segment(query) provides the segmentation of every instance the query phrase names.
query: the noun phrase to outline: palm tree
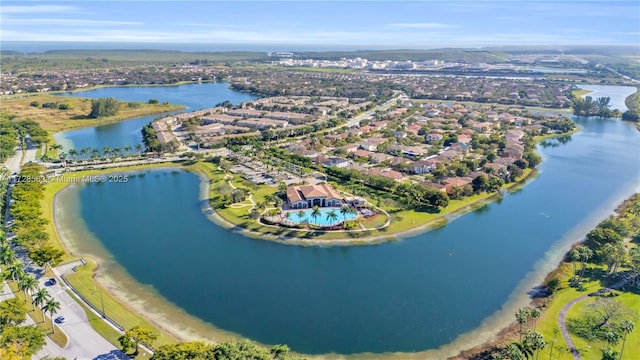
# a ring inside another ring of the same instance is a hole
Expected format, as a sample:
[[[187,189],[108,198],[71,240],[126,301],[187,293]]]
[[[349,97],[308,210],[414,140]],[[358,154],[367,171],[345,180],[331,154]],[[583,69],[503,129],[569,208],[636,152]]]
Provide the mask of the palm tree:
[[[290,221],[291,216],[291,212],[287,212],[285,213],[284,214],[284,218],[288,221]]]
[[[141,155],[142,145],[138,143],[138,144],[135,145],[135,148],[138,153],[139,158]]]
[[[116,157],[120,157],[122,152],[122,149],[118,147],[117,147],[113,149],[112,152],[115,158]]]
[[[518,309],[515,315],[516,319],[519,324],[520,328],[519,332],[520,334],[520,342],[522,339],[522,329],[523,325],[527,322],[529,318],[530,312],[528,308],[522,308]]]
[[[299,223],[301,222],[303,217],[305,217],[305,212],[303,210],[299,210],[297,214],[297,215],[299,219]]]
[[[59,302],[58,302],[54,299],[49,299],[43,308],[43,311],[48,312],[49,312],[51,320],[51,324],[53,333],[55,333],[54,320],[53,316],[59,310],[61,306]]]
[[[327,213],[326,218],[328,222],[333,225],[336,221],[338,218],[338,216],[335,210],[332,210]]]
[[[23,264],[18,261],[14,261],[8,268],[9,274],[11,277],[13,281],[17,281],[19,279],[24,275]]]
[[[31,275],[29,274],[25,274],[20,280],[18,284],[19,289],[23,291],[26,299],[27,297],[28,292],[30,292],[38,288],[38,283],[36,279]]]
[[[620,354],[620,359],[622,359],[622,357],[624,350],[627,335],[631,333],[634,329],[634,325],[632,321],[626,319],[622,321],[620,328],[624,335],[623,337],[623,341],[622,348]]]
[[[80,155],[84,157],[82,158],[86,158],[87,156],[87,155],[91,154],[91,148],[87,147],[85,147],[80,150]]]
[[[581,268],[580,275],[578,281],[578,283],[580,283],[583,277],[586,266],[586,262],[593,256],[593,251],[589,248],[588,247],[583,245],[579,245],[579,246],[575,248],[577,249],[579,254],[580,254]]]
[[[69,156],[75,161],[76,158],[78,154],[78,151],[74,149],[70,149],[68,152]]]
[[[503,351],[507,358],[511,360],[525,360],[526,358],[524,354],[522,352],[519,346],[518,346],[514,343],[513,343],[506,346]]]
[[[34,294],[33,295],[32,305],[37,306],[42,309],[41,310],[44,318],[44,311],[41,307],[51,298],[48,292],[43,288],[41,288]]]
[[[530,348],[536,353],[536,360],[539,355],[539,351],[545,348],[547,344],[545,341],[543,336],[539,332],[533,331],[528,331],[525,336],[523,343]]]
[[[127,157],[130,156],[130,152],[132,151],[132,147],[128,145],[124,147],[123,150],[127,153]]]
[[[539,310],[536,308],[534,308],[530,310],[530,316],[533,320],[533,329],[535,332],[536,326],[537,318],[539,318],[541,314]]]
[[[580,255],[579,251],[575,248],[569,252],[569,259],[572,263],[573,267],[573,274],[572,278],[574,278],[576,274],[577,271],[576,266],[576,261],[579,261],[580,259]]]
[[[107,159],[111,153],[111,148],[109,147],[104,147],[103,150],[103,154]]]
[[[100,151],[97,149],[92,149],[91,152],[91,158],[95,158],[94,159],[99,157],[100,155]]]
[[[57,151],[56,152],[57,157],[59,157],[59,154],[60,152],[63,148],[63,146],[59,144],[55,144],[50,147],[50,148]]]
[[[340,213],[343,217],[343,222],[346,223],[346,215],[349,214],[350,214],[350,206],[342,206],[340,209]]]
[[[313,209],[311,214],[312,215],[310,216],[314,218],[314,222],[317,227],[317,219],[321,214],[320,208],[316,205],[312,207],[314,208]]]

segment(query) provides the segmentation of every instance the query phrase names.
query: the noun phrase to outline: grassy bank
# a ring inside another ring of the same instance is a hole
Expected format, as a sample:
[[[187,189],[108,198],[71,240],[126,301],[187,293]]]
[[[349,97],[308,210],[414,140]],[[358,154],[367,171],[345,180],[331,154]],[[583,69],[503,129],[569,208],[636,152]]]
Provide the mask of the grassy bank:
[[[629,96],[625,99],[625,104],[628,109],[637,113],[640,113],[640,89],[639,87],[637,91],[633,94]]]
[[[31,119],[38,122],[43,129],[52,132],[102,125],[121,121],[129,119],[180,110],[185,107],[176,105],[151,104],[136,102],[120,102],[120,109],[116,115],[97,119],[89,117],[91,110],[91,99],[72,97],[63,97],[46,94],[30,94],[26,95],[5,96],[1,99],[3,111],[15,116],[20,119]],[[42,108],[43,103],[68,104],[69,110],[61,110],[57,108]],[[38,108],[32,105],[34,102],[39,104]]]
[[[580,97],[584,95],[586,95],[593,92],[592,90],[580,89],[575,89],[577,90],[573,90],[572,93],[574,96],[579,98]]]
[[[77,271],[72,274],[67,275],[66,278],[73,287],[77,291],[86,299],[98,309],[104,309],[104,313],[125,329],[129,329],[135,326],[140,326],[151,330],[159,336],[153,346],[159,346],[174,343],[178,340],[167,333],[162,331],[154,324],[141,316],[124,305],[116,299],[105,289],[100,284],[93,279],[98,266],[94,260],[85,258],[86,264],[77,268]],[[117,339],[120,335],[117,331],[107,324],[99,317],[90,311],[86,311],[92,326],[95,330],[113,344],[119,346]]]

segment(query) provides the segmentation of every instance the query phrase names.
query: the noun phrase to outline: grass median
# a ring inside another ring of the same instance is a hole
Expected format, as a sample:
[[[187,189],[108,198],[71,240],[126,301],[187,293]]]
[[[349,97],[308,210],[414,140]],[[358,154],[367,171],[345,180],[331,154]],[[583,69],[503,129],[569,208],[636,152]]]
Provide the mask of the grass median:
[[[101,313],[104,308],[104,314],[126,330],[136,326],[140,326],[151,330],[160,335],[153,346],[159,346],[174,343],[178,340],[173,337],[169,334],[160,330],[152,323],[131,310],[116,299],[93,279],[95,272],[98,267],[95,261],[89,258],[85,258],[87,264],[77,267],[77,271],[66,276],[67,281],[86,299]],[[113,344],[119,346],[117,339],[120,335],[117,331],[107,324],[92,312],[86,309],[87,315],[93,328],[100,334]]]
[[[62,348],[66,346],[68,339],[65,333],[54,323],[52,328],[52,322],[50,317],[45,314],[38,308],[32,305],[32,299],[25,297],[25,292],[18,290],[18,284],[13,281],[8,281],[9,287],[16,297],[26,302],[28,311],[28,316],[30,316],[36,325],[43,330],[46,335],[57,345]],[[55,331],[52,329],[55,328]]]

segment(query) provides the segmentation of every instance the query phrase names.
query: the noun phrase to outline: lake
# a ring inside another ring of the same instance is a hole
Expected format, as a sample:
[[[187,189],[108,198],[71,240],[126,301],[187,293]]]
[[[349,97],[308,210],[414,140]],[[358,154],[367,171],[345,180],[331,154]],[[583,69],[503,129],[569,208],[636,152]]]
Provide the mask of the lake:
[[[582,97],[591,96],[594,100],[600,97],[604,97],[609,96],[611,99],[610,103],[611,105],[611,110],[617,109],[623,112],[627,110],[625,103],[625,98],[637,91],[636,87],[630,86],[618,86],[596,85],[578,85],[578,87],[586,90],[590,90],[592,92],[582,96]]]
[[[189,112],[212,107],[217,104],[227,100],[234,104],[255,99],[255,96],[230,90],[227,83],[202,83],[174,86],[124,87],[115,87],[103,88],[79,92],[72,92],[62,93],[61,96],[71,96],[89,98],[113,97],[120,100],[127,101],[146,102],[150,99],[156,99],[161,103],[165,101],[186,106],[182,112]],[[141,127],[162,115],[158,114],[100,126],[62,132],[57,133],[53,135],[56,142],[64,146],[65,152],[73,148],[77,150],[87,147],[101,150],[105,147],[114,148],[118,147],[131,146],[142,143]]]
[[[119,269],[137,283],[190,314],[218,328],[267,344],[285,343],[302,353],[415,352],[442,347],[449,350],[477,343],[485,330],[493,331],[513,321],[513,311],[529,303],[527,293],[554,268],[568,249],[614,209],[617,204],[638,189],[640,181],[640,135],[631,124],[611,119],[573,118],[583,130],[567,138],[547,140],[538,147],[545,160],[539,167],[540,175],[521,190],[504,196],[501,200],[452,221],[445,227],[399,241],[360,247],[297,247],[246,238],[210,222],[201,210],[199,177],[189,172],[173,169],[147,171],[131,177],[129,183],[72,185],[56,198],[56,224],[77,253],[94,254],[105,261],[106,272]]]

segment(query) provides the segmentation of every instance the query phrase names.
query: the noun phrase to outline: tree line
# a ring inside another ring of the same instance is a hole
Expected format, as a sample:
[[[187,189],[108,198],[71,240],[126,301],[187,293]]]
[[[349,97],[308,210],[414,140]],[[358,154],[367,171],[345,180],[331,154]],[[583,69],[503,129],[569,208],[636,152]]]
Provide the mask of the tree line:
[[[19,145],[26,148],[26,140],[28,136],[33,144],[36,145],[44,144],[48,142],[48,135],[46,131],[42,129],[38,123],[32,120],[27,119],[19,120],[12,115],[0,111],[0,162],[4,162],[9,157],[13,156],[15,147]]]
[[[231,341],[213,345],[200,341],[194,341],[162,346],[155,350],[152,360],[194,360],[198,359],[205,360],[242,360],[246,359],[259,360],[303,360],[306,358],[290,354],[290,348],[285,345],[275,345],[268,349],[247,340],[241,340],[237,341]]]
[[[17,177],[17,183],[13,188],[11,195],[13,202],[10,208],[10,213],[13,219],[13,224],[9,227],[15,235],[13,242],[25,248],[33,262],[40,266],[54,266],[61,261],[63,255],[63,251],[49,244],[49,233],[44,229],[48,221],[42,217],[41,202],[44,196],[45,181],[40,173],[45,169],[40,166],[35,164],[29,164],[24,167]]]
[[[35,354],[44,346],[46,334],[42,328],[36,325],[24,325],[29,308],[26,299],[31,300],[31,306],[34,311],[37,306],[42,313],[48,312],[52,318],[61,305],[57,301],[53,300],[46,290],[39,288],[37,281],[33,276],[25,273],[23,264],[19,260],[8,242],[4,232],[4,226],[0,226],[0,283],[9,280],[17,283],[18,289],[24,293],[24,298],[17,296],[0,302],[0,359],[21,359]],[[3,169],[0,174],[0,208],[4,215],[5,204],[4,202],[8,187],[8,171]]]
[[[584,99],[580,97],[573,97],[573,105],[574,115],[581,116],[615,117],[619,117],[620,113],[618,109],[611,110],[610,97],[601,97],[594,99],[590,96],[586,96]]]

